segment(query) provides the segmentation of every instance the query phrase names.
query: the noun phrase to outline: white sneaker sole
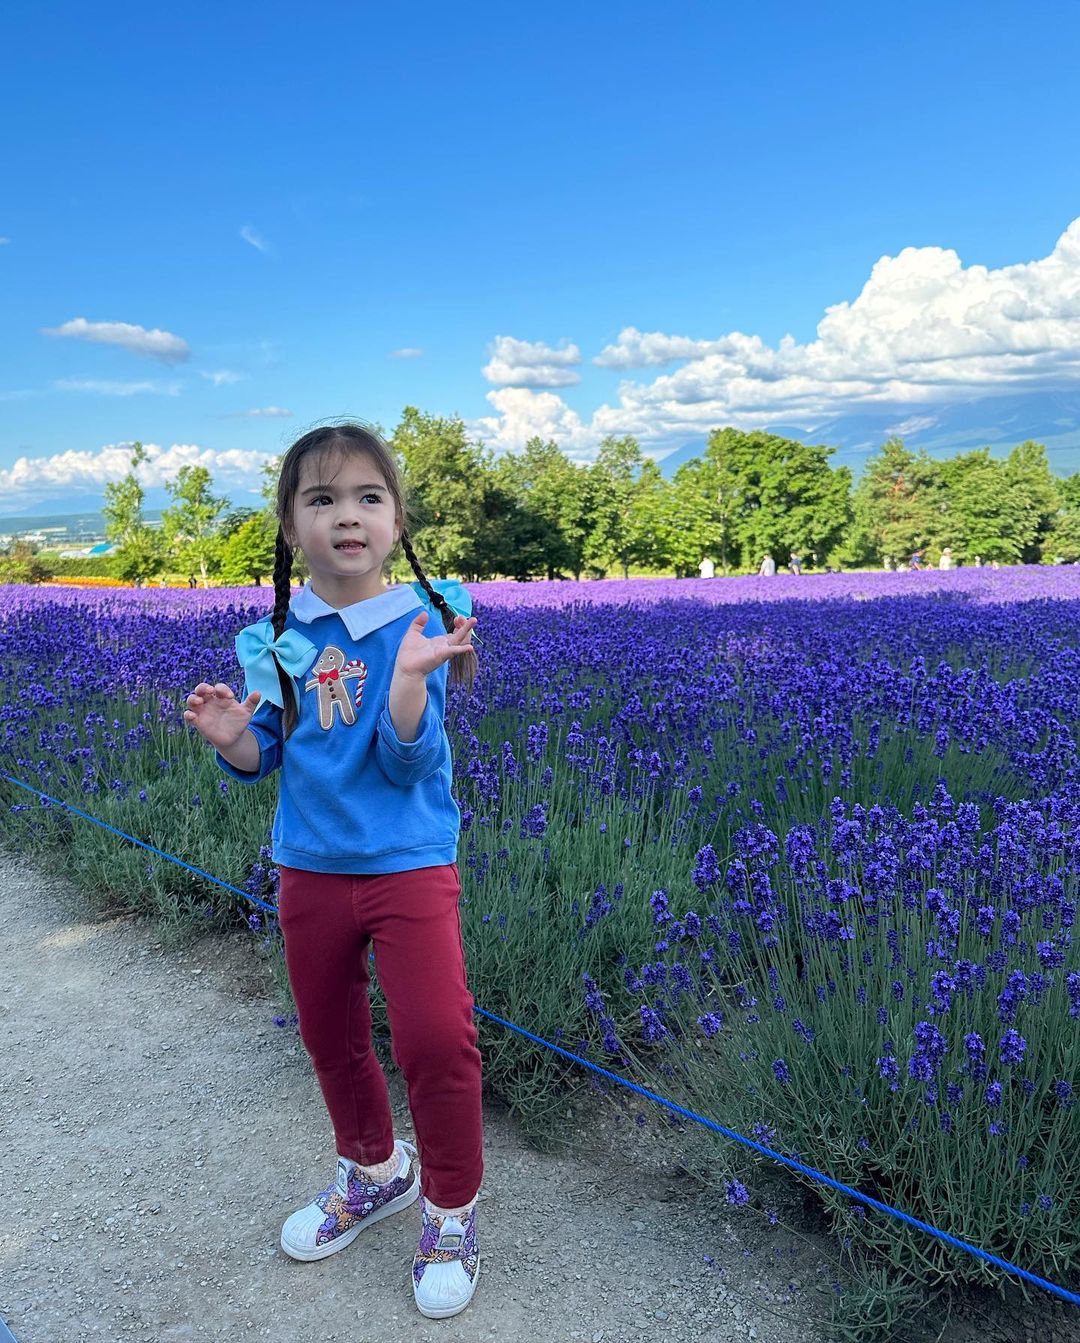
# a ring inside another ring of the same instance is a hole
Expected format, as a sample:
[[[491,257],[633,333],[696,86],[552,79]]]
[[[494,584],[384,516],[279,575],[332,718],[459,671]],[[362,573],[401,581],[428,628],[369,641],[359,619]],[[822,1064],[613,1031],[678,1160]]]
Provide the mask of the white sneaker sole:
[[[291,1257],[302,1262],[309,1262],[323,1259],[347,1247],[365,1229],[386,1217],[403,1210],[417,1201],[420,1193],[420,1181],[417,1175],[411,1187],[398,1197],[372,1213],[342,1234],[323,1244],[310,1248],[293,1245],[286,1238],[283,1231],[280,1242],[282,1250]]]
[[[467,1297],[459,1304],[453,1306],[440,1308],[429,1308],[422,1305],[418,1297],[419,1287],[413,1280],[414,1298],[418,1311],[425,1317],[434,1319],[449,1318],[463,1311],[470,1303],[478,1281],[481,1264],[478,1255],[476,1272],[472,1280],[472,1289]]]

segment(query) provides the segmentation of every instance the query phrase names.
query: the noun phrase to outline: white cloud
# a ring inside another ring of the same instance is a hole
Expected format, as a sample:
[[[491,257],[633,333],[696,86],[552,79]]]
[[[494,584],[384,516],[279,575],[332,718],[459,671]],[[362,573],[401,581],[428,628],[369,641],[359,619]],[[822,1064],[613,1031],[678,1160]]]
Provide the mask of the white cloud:
[[[388,357],[399,359],[410,359],[422,357],[424,353],[423,348],[413,347],[405,347],[390,352]]]
[[[524,387],[558,387],[575,385],[580,382],[580,375],[572,371],[572,367],[581,363],[580,349],[572,343],[560,349],[554,349],[540,342],[529,342],[506,336],[496,336],[489,349],[490,361],[482,370],[483,376],[490,382],[503,386],[510,385]]]
[[[7,245],[10,243],[10,239],[5,236],[0,237],[0,246]]]
[[[240,230],[240,237],[246,242],[264,254],[270,254],[273,250],[269,242],[260,235],[249,225],[244,225]]]
[[[118,322],[90,322],[80,317],[66,322],[59,327],[42,329],[44,334],[74,338],[96,343],[117,345],[136,353],[170,363],[182,362],[188,359],[191,350],[184,340],[174,334],[158,329],[148,330],[140,325]]]
[[[181,388],[179,383],[158,383],[151,381],[123,382],[115,380],[82,378],[63,378],[55,381],[55,387],[61,390],[86,392],[114,396],[129,396],[143,393],[173,396],[179,395]]]
[[[658,332],[644,333],[629,325],[621,330],[616,344],[607,346],[591,361],[601,367],[624,370],[665,364],[681,359],[690,359],[721,351],[725,345],[725,340],[709,341],[667,335]]]
[[[242,380],[245,375],[226,369],[213,371],[206,371],[200,370],[200,376],[212,383],[215,387],[234,384]]]
[[[119,480],[130,471],[132,444],[124,443],[105,446],[95,451],[72,450],[41,458],[20,457],[10,468],[0,468],[0,513],[18,514],[28,508],[77,491],[98,494],[106,482]],[[160,487],[174,479],[183,465],[202,465],[211,472],[216,487],[231,489],[250,489],[258,482],[263,465],[273,459],[271,454],[248,450],[216,450],[189,444],[174,444],[167,449],[154,444],[144,444],[147,457],[137,475],[144,488]]]
[[[994,269],[963,263],[955,251],[937,247],[906,248],[877,262],[856,298],[827,307],[813,340],[801,344],[788,334],[773,347],[757,336],[735,331],[708,341],[625,327],[615,344],[606,346],[593,362],[603,367],[628,370],[681,360],[684,366],[650,381],[622,380],[616,405],[602,404],[586,424],[555,395],[541,404],[494,402],[498,414],[479,422],[495,442],[518,446],[535,426],[546,424],[557,441],[563,424],[576,452],[593,451],[605,434],[634,434],[644,446],[671,445],[728,424],[751,429],[780,421],[812,428],[832,415],[873,407],[895,409],[897,422],[910,421],[956,399],[1080,386],[1080,222],[1077,218],[1062,235],[1048,257]]]
[[[254,408],[239,412],[233,412],[231,417],[262,418],[284,418],[291,417],[293,412],[286,408],[275,406],[270,406],[263,408]]]
[[[553,392],[538,392],[523,388],[507,388],[488,392],[485,397],[496,409],[497,415],[479,418],[466,424],[469,434],[497,450],[516,450],[534,436],[556,440],[571,459],[589,457],[596,441],[590,428],[582,423],[580,417]]]

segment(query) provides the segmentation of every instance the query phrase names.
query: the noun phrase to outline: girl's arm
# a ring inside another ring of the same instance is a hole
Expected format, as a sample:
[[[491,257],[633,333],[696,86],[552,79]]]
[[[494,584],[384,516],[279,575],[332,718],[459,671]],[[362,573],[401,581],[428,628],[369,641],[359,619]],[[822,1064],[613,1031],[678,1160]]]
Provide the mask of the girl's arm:
[[[398,738],[403,743],[414,742],[427,700],[426,676],[413,677],[396,670],[392,678],[388,700],[389,713]]]
[[[236,769],[246,773],[255,773],[260,769],[261,751],[256,735],[248,728],[233,745],[225,748],[217,748],[221,756]]]

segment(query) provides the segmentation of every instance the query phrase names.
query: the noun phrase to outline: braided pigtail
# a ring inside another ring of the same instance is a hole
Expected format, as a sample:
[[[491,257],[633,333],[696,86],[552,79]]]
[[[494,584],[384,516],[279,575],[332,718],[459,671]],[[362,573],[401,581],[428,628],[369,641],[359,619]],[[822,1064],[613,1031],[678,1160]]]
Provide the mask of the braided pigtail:
[[[446,633],[453,633],[455,616],[444,596],[433,587],[416,556],[407,533],[403,529],[400,539],[401,546],[417,578],[441,617]],[[474,647],[468,653],[453,655],[448,676],[451,683],[464,685],[467,692],[472,690],[477,671],[477,655]]]
[[[276,540],[273,577],[275,597],[274,609],[271,617],[275,640],[284,632],[291,596],[291,579],[293,559],[293,552],[285,538],[283,530],[279,524]],[[284,707],[284,739],[288,738],[296,724],[298,718],[291,676],[285,672],[275,654],[274,660],[279,679]]]

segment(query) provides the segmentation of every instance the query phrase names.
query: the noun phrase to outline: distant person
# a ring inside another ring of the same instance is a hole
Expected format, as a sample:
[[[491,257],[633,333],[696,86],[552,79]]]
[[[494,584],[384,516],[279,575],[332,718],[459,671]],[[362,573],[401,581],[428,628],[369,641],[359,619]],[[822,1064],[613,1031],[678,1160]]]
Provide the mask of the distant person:
[[[247,684],[241,701],[225,683],[195,685],[182,718],[214,747],[217,766],[250,785],[281,768],[271,859],[279,869],[278,914],[302,1041],[312,1058],[333,1130],[336,1154],[333,1180],[281,1227],[280,1248],[294,1259],[314,1262],[341,1251],[372,1225],[419,1202],[421,1231],[409,1278],[419,1313],[432,1319],[453,1316],[469,1305],[478,1275],[477,1198],[484,1172],[481,1061],[460,933],[459,816],[452,792],[452,761],[444,716],[448,682],[472,686],[475,657],[470,593],[453,579],[429,580],[413,548],[400,468],[381,435],[349,422],[305,433],[284,454],[278,482],[274,613],[240,631],[235,642]],[[387,1083],[372,1043],[368,947],[374,948],[398,1066],[404,1078],[423,1170],[414,1168],[417,1146],[395,1136]],[[388,588],[384,577],[390,559],[401,552],[419,581]],[[301,551],[311,580],[290,600],[294,550]],[[232,1197],[243,1199],[250,1175],[237,1168]],[[297,1169],[310,1164],[311,1152],[298,1151]]]
[[[973,559],[973,567],[979,568],[983,566],[981,556],[975,555]]]
[[[1000,567],[999,561],[997,559],[993,559],[990,563],[990,567],[995,570],[999,569]]]
[[[760,576],[774,576],[776,572],[776,564],[771,554],[767,553],[763,557],[758,572]]]
[[[887,555],[883,557],[883,567],[885,571],[892,571],[894,567],[891,556]]]
[[[713,578],[715,573],[715,566],[714,562],[710,557],[706,556],[701,561],[699,565],[699,573],[701,578]]]
[[[952,570],[955,566],[952,551],[950,547],[947,546],[943,548],[939,561],[939,570]]]
[[[792,551],[789,555],[788,566],[791,573],[796,576],[800,576],[802,572],[802,563],[801,558],[796,552]]]
[[[916,549],[912,554],[909,561],[909,568],[913,571],[918,571],[924,569],[923,553],[921,549]]]

